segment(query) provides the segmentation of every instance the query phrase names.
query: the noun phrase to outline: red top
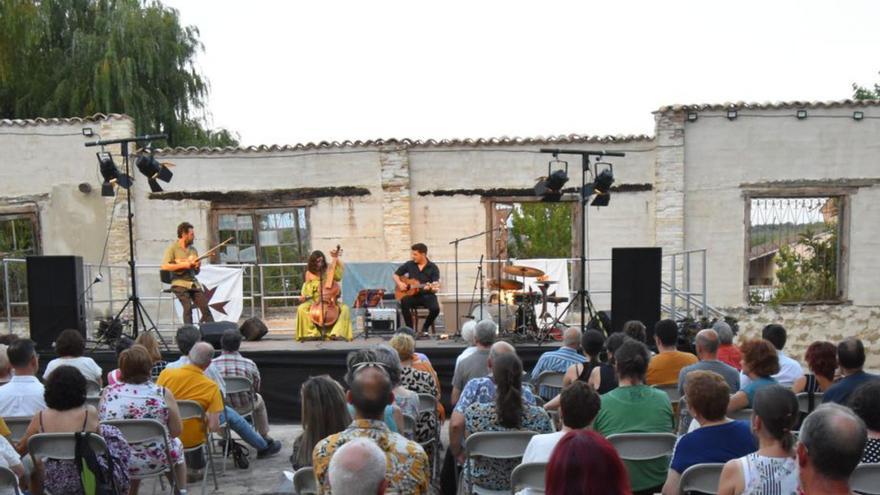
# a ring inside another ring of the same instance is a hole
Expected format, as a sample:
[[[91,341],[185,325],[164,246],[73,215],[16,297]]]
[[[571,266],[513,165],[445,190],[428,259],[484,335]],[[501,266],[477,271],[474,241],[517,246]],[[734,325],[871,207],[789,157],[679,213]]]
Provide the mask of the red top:
[[[742,367],[741,364],[742,354],[738,347],[729,343],[728,345],[720,345],[717,354],[717,359],[741,371]]]

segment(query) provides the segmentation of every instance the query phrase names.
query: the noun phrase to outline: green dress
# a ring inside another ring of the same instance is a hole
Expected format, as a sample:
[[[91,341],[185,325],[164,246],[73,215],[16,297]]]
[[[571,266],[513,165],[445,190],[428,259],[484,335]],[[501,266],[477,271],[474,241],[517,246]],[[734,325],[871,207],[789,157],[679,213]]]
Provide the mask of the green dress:
[[[319,278],[304,282],[301,292],[304,301],[297,307],[296,334],[296,340],[301,341],[308,339],[318,339],[322,338],[322,332],[311,320],[309,313],[312,304],[320,304],[319,297]],[[327,338],[339,338],[351,341],[353,337],[350,312],[348,306],[338,302],[340,313],[336,323],[330,328],[325,330]],[[341,282],[344,270],[341,265],[337,265],[334,274],[334,278],[337,283]]]

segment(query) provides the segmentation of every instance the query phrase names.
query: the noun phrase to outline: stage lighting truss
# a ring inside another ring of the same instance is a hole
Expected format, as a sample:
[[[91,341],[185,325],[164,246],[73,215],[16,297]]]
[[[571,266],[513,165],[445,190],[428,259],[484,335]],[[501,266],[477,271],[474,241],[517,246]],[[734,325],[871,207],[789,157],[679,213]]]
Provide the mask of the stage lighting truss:
[[[120,172],[114,161],[111,153],[103,150],[96,154],[99,162],[100,172],[104,181],[102,184],[102,196],[111,197],[115,196],[115,185],[129,190],[134,180],[130,176]]]
[[[539,178],[535,188],[535,192],[536,196],[541,197],[542,201],[555,202],[561,200],[563,187],[569,181],[568,170],[568,161],[559,160],[555,154],[554,158],[548,162],[548,169],[547,176]]]

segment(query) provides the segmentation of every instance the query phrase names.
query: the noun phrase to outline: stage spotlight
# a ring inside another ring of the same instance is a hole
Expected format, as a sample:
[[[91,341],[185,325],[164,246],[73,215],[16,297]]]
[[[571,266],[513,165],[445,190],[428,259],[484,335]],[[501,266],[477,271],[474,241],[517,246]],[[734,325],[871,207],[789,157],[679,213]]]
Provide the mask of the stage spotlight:
[[[162,192],[162,188],[158,183],[157,179],[167,183],[171,180],[173,174],[167,166],[157,161],[153,155],[149,154],[145,154],[138,157],[136,161],[136,166],[143,175],[147,177],[152,192]]]
[[[535,187],[535,194],[543,199],[542,201],[552,202],[559,201],[562,196],[562,189],[569,179],[567,172],[568,170],[568,163],[557,159],[553,159],[548,164],[548,175],[539,179]],[[552,170],[554,164],[560,164],[564,167]]]
[[[97,154],[100,166],[100,172],[104,180],[102,187],[102,196],[112,197],[116,194],[112,186],[117,185],[126,189],[130,188],[134,180],[128,175],[121,173],[115,164],[110,153],[105,151],[102,151]]]
[[[613,170],[610,164],[607,164],[608,167],[599,172],[593,184],[593,191],[595,196],[590,206],[607,206],[610,202],[610,191],[611,187],[614,182]]]

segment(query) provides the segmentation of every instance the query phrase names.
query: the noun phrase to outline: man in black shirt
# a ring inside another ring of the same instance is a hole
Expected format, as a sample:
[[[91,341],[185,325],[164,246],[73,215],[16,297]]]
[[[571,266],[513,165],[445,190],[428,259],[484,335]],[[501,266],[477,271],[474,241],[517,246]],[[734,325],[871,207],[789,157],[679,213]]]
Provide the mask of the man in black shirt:
[[[427,246],[421,243],[417,243],[411,246],[411,260],[400,266],[393,275],[394,282],[400,290],[406,290],[411,287],[401,278],[407,276],[410,282],[417,282],[421,287],[416,294],[403,297],[400,302],[404,320],[407,326],[413,327],[411,310],[421,307],[428,309],[429,313],[424,322],[422,333],[426,335],[441,310],[435,293],[439,288],[440,273],[438,267],[427,258]]]

